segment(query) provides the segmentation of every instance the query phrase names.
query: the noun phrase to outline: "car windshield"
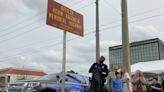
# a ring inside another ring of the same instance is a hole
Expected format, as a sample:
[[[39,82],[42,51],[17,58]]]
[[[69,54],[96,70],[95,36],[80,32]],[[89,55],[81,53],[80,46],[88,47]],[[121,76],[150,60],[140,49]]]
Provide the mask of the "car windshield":
[[[56,81],[60,79],[60,74],[51,74],[44,76],[39,79],[40,80],[51,80]]]
[[[89,78],[75,74],[71,73],[67,73],[69,74],[66,74],[66,80],[65,78],[66,82],[82,83],[87,83],[88,80],[87,79]],[[44,76],[38,80],[45,80],[58,81],[61,79],[61,74],[59,73],[57,74],[51,74]]]

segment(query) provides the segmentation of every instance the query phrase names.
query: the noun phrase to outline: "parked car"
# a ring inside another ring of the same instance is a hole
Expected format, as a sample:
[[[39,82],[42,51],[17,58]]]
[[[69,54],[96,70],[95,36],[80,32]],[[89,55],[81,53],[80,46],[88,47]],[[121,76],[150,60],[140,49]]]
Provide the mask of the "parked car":
[[[43,89],[47,88],[51,88],[59,91],[60,92],[61,88],[61,84],[62,80],[61,73],[57,73],[55,74],[51,74],[44,76],[41,78],[37,80],[28,80],[16,81],[9,83],[7,88],[7,92],[38,92]],[[65,84],[66,89],[65,90],[73,92],[86,92],[84,91],[88,90],[89,86],[89,78],[85,76],[79,74],[73,73],[66,73],[66,79],[65,77],[66,85]]]

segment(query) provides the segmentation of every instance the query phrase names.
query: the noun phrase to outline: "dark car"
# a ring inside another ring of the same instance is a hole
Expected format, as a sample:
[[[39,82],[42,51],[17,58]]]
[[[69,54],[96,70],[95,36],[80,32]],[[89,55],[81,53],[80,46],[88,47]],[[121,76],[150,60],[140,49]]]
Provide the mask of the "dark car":
[[[41,78],[37,80],[29,80],[31,81],[27,80],[17,81],[9,83],[7,88],[7,92],[38,92],[42,90],[42,89],[49,88],[54,89],[60,91],[61,89],[61,84],[62,80],[61,73],[57,73],[55,74],[51,74],[44,76]],[[66,85],[65,84],[66,89],[65,90],[73,92],[84,92],[88,89],[89,85],[88,77],[74,73],[66,73],[66,79],[65,77]]]

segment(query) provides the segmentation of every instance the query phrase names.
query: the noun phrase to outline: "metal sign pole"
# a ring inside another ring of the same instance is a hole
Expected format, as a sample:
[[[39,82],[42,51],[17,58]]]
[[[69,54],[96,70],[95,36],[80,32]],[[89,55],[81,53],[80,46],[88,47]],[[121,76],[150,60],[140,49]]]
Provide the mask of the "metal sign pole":
[[[77,35],[82,36],[84,35],[83,30],[84,32],[83,23],[83,15],[80,14],[65,6],[59,3],[54,0],[48,0],[47,17],[46,24],[51,26],[54,27],[58,28],[64,31],[63,36],[63,50],[62,67],[62,71],[61,75],[62,79],[62,90],[60,91],[65,92],[65,83],[66,67],[66,32],[69,32]],[[73,26],[75,24],[78,26]],[[58,16],[58,18],[55,17]],[[69,17],[69,18],[67,17],[68,15]]]
[[[62,70],[62,92],[65,92],[65,78],[66,72],[65,74],[66,68],[66,31],[64,31],[63,36],[63,57]]]

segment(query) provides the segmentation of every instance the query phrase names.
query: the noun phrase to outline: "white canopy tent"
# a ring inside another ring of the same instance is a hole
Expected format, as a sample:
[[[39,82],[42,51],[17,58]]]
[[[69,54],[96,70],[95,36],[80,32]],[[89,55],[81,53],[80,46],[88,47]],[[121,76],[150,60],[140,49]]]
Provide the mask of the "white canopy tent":
[[[131,71],[133,75],[136,71],[136,70],[140,70],[144,73],[149,73],[160,74],[164,73],[164,60],[159,60],[155,61],[143,62],[141,62],[131,65]]]

